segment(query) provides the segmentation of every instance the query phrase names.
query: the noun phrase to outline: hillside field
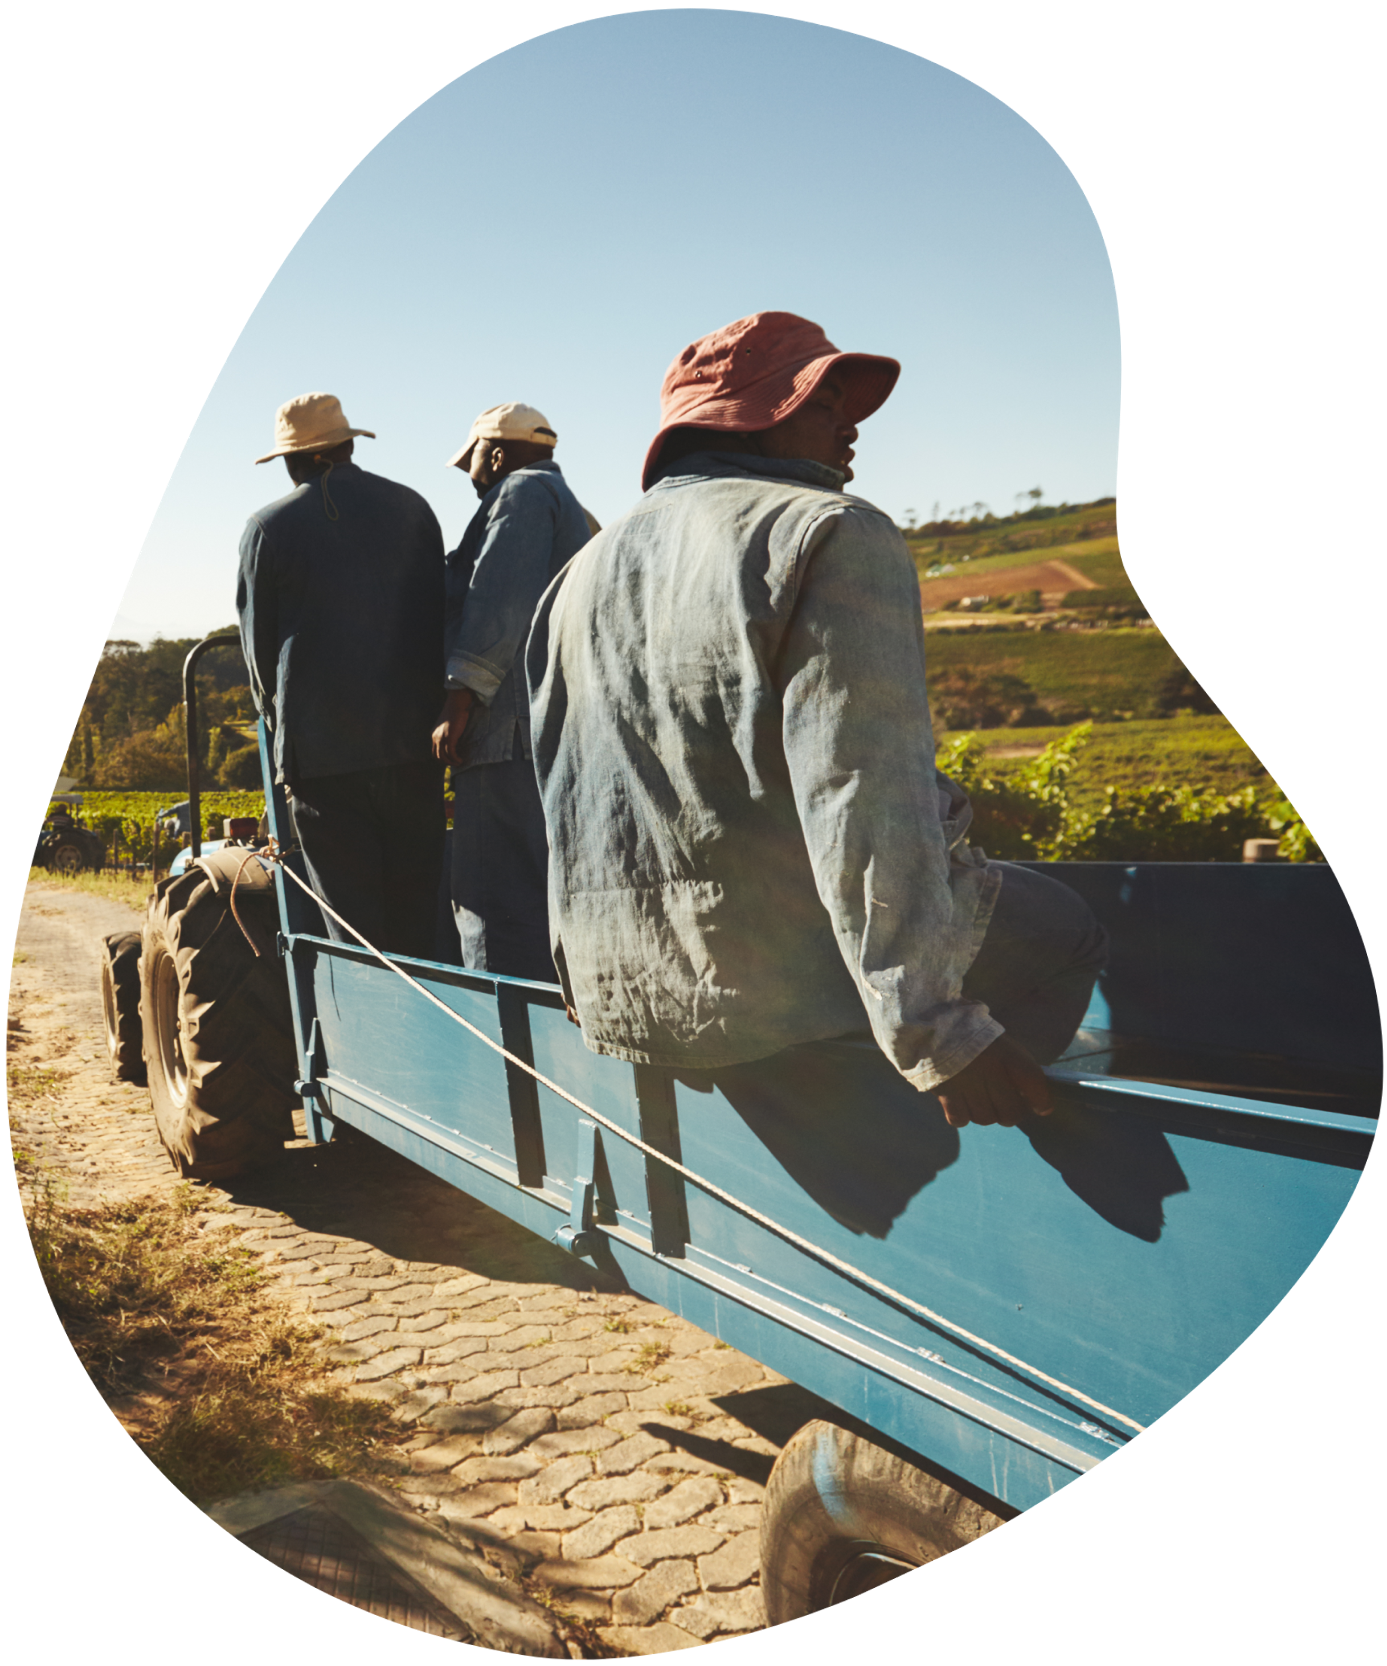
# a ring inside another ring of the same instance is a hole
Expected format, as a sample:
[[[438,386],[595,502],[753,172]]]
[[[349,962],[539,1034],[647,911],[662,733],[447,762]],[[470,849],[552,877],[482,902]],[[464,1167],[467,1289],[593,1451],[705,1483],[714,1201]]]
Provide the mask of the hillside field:
[[[1003,672],[1024,678],[1041,700],[1082,707],[1099,723],[1121,717],[1154,718],[1161,681],[1180,668],[1180,661],[1158,631],[1150,627],[1113,628],[1098,630],[929,630],[926,637],[927,676],[966,666],[977,672]]]
[[[1121,561],[1117,538],[1060,545],[1039,551],[1009,552],[949,563],[955,570],[948,578],[965,577],[989,581],[978,585],[979,592],[992,587],[998,595],[1006,592],[998,576],[1015,573],[1049,560],[1060,559],[1078,570],[1096,586],[1103,587],[1130,584]],[[949,581],[941,578],[929,579],[922,573],[922,595],[928,610],[932,585],[944,586]],[[918,552],[915,557],[918,569],[923,565]],[[944,562],[944,557],[933,557],[935,561]]]
[[[928,528],[905,528],[905,536],[920,579],[925,617],[955,609],[964,598],[988,597],[994,608],[1025,592],[1038,592],[1046,610],[1076,606],[1072,593],[1086,589],[1104,591],[1103,603],[1140,609],[1140,601],[1122,565],[1118,544],[1115,502],[1101,500],[1090,505],[1035,508],[1021,515],[998,520],[989,516],[967,522],[932,523]]]
[[[1210,787],[1225,795],[1253,785],[1259,800],[1269,802],[1281,797],[1279,788],[1233,726],[1222,716],[1187,716],[1094,725],[1091,741],[1080,754],[1069,783],[1071,803],[1079,810],[1097,809],[1108,786],[1127,790],[1159,784],[1197,788]],[[1040,753],[1045,745],[1068,734],[1072,725],[1026,729],[996,729],[977,732],[1002,775]],[[936,737],[941,748],[954,735]]]

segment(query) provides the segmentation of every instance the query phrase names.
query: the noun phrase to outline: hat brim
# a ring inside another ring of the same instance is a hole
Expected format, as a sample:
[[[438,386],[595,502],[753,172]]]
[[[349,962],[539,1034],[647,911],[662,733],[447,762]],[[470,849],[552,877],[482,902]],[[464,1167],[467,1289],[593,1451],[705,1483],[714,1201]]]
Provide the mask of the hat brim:
[[[894,390],[901,368],[898,360],[883,356],[854,353],[830,353],[792,369],[781,370],[738,394],[713,395],[705,403],[682,410],[676,419],[663,425],[649,447],[642,474],[642,490],[650,489],[665,440],[675,428],[694,427],[741,433],[762,431],[792,416],[812,395],[829,373],[836,369],[850,373],[845,413],[855,426],[877,411]]]
[[[525,443],[547,448],[552,451],[556,448],[557,441],[536,440],[532,435],[479,435],[469,440],[464,447],[449,460],[445,466],[449,468],[466,466],[473,450],[479,440],[495,442],[504,445],[508,443]]]
[[[320,436],[303,443],[280,446],[255,460],[256,464],[267,462],[277,457],[307,452],[314,452],[332,448],[354,437],[377,437],[373,431],[346,428],[325,436]]]

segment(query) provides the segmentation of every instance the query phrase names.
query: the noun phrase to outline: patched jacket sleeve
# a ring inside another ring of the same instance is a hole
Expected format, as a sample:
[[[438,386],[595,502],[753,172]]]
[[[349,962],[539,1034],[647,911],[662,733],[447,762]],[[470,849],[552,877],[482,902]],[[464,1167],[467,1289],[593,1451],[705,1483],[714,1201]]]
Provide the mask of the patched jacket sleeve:
[[[278,613],[271,552],[262,525],[254,517],[248,521],[240,543],[236,603],[244,658],[248,668],[253,698],[257,709],[273,730],[280,647]]]
[[[783,697],[783,740],[796,804],[821,900],[828,911],[845,964],[858,987],[878,1043],[900,1072],[923,1092],[936,1087],[970,1062],[1002,1031],[983,1004],[962,998],[961,982],[982,941],[1000,877],[965,850],[951,860],[940,812],[925,676],[924,641],[918,580],[900,533],[885,516],[868,508],[835,507],[812,523],[801,546],[796,601],[774,672]]]
[[[556,496],[540,478],[505,480],[489,509],[471,572],[460,621],[450,635],[446,674],[448,687],[471,689],[482,703],[490,705],[525,641],[537,602],[549,583],[558,511]]]

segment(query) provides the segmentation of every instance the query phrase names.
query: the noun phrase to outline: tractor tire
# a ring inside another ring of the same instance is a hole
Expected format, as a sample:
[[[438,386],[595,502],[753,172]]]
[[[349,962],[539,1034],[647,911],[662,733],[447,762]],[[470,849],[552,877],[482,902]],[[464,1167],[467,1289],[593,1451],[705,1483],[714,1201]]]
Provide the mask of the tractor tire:
[[[761,1533],[761,1586],[769,1624],[775,1625],[833,1606],[950,1552],[1003,1524],[1003,1519],[934,1476],[835,1424],[815,1420],[802,1427],[785,1446],[771,1472],[763,1503]]]
[[[112,1072],[116,1080],[143,1085],[148,1078],[142,1050],[139,962],[142,938],[138,931],[108,935],[104,940],[104,952],[101,963],[101,992],[105,1035]]]
[[[294,1133],[292,1114],[298,1068],[285,966],[272,949],[278,924],[273,891],[240,890],[237,909],[264,951],[258,958],[232,913],[227,885],[218,886],[203,867],[192,865],[182,874],[161,881],[149,903],[140,962],[143,1051],[158,1132],[176,1167],[185,1179],[226,1180],[279,1152]]]
[[[66,875],[74,875],[91,867],[88,851],[80,841],[72,838],[62,838],[49,847],[47,866],[51,872]]]

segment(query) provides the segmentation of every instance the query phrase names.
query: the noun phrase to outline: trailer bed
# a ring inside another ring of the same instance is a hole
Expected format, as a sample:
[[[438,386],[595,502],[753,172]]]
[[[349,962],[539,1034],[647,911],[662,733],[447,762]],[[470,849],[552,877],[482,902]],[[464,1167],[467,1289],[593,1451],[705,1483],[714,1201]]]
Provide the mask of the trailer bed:
[[[1296,1281],[1333,1228],[1360,1174],[1376,1125],[1381,1043],[1372,984],[1354,922],[1328,868],[1092,864],[1053,866],[1094,905],[1113,937],[1113,958],[1075,1043],[1051,1072],[1056,1112],[1023,1128],[949,1127],[935,1098],[912,1090],[873,1045],[824,1041],[736,1069],[682,1074],[592,1054],[566,1016],[558,988],[430,962],[396,961],[449,1010],[440,1011],[366,949],[327,940],[308,898],[278,878],[310,1133],[322,1140],[342,1121],[536,1231],[577,1245],[597,1267],[823,1397],[891,1443],[1011,1508],[1027,1508],[1087,1470],[1186,1395],[1245,1339]],[[731,1205],[591,1119],[450,1019],[455,1013],[614,1125],[738,1201]]]

